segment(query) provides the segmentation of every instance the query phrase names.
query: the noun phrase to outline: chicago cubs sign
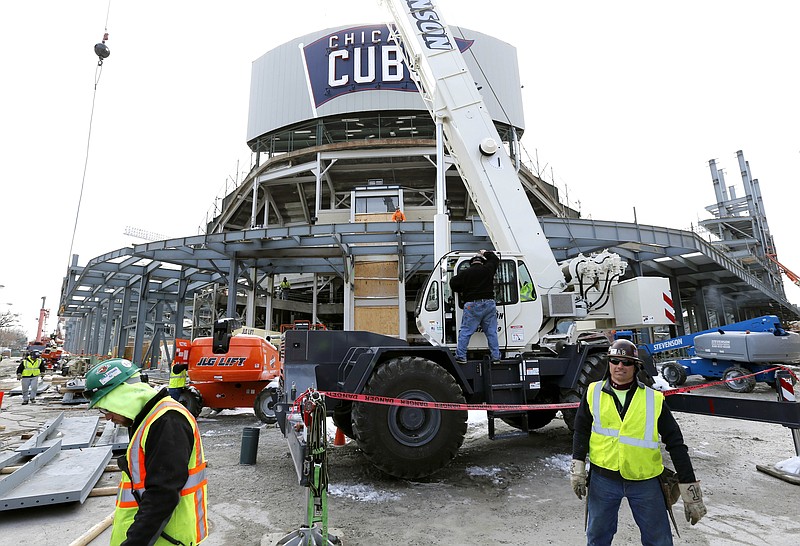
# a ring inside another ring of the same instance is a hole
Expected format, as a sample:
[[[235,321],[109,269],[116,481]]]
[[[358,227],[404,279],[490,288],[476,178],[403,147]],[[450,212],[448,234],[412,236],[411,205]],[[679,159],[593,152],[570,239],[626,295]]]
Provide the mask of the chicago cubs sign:
[[[339,96],[352,92],[382,89],[417,92],[416,86],[404,64],[401,48],[391,39],[388,27],[383,25],[348,28],[332,33],[304,46],[302,50],[314,103],[317,107]],[[463,53],[472,45],[473,41],[455,38],[456,44]]]

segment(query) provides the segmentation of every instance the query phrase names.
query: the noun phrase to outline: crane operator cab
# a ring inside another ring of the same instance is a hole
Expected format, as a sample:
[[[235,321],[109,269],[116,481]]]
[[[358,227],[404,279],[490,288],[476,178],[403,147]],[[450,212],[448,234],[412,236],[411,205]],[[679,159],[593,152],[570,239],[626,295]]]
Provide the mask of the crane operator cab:
[[[494,290],[497,309],[498,337],[501,352],[521,352],[530,333],[537,331],[541,323],[542,305],[530,272],[522,259],[516,256],[498,253],[500,261],[494,280]],[[418,299],[415,313],[419,331],[431,344],[455,348],[457,344],[458,330],[462,320],[464,303],[458,294],[450,288],[450,280],[469,266],[474,253],[450,253],[443,257],[432,272]],[[487,349],[486,335],[479,330],[470,340],[469,350]]]

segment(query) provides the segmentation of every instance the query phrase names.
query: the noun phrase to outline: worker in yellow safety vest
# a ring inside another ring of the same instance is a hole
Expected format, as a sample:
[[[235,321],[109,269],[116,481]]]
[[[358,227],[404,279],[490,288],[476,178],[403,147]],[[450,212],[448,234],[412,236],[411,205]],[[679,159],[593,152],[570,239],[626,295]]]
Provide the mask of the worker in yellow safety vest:
[[[21,381],[21,387],[23,400],[21,405],[27,405],[29,402],[35,405],[35,400],[38,388],[38,381],[40,376],[44,373],[46,368],[44,362],[40,357],[41,352],[34,350],[21,361],[16,371],[17,379]]]
[[[532,286],[530,281],[525,281],[520,288],[520,301],[523,302],[529,301],[533,301],[533,295]]]
[[[208,535],[206,462],[197,422],[185,408],[170,397],[165,388],[159,392],[141,381],[139,368],[126,359],[112,359],[98,364],[86,374],[84,396],[90,400],[90,408],[98,408],[108,421],[128,427],[130,441],[126,453],[117,460],[122,473],[117,499],[110,545],[115,546],[124,544],[173,545],[195,546]]]
[[[168,386],[168,391],[171,397],[178,401],[180,400],[180,394],[187,385],[188,369],[188,364],[182,363],[177,364],[173,364],[170,369],[170,376]]]
[[[280,295],[281,299],[285,300],[288,299],[289,291],[291,287],[290,283],[286,277],[279,283]]]
[[[668,516],[677,497],[668,499],[662,487],[660,478],[664,472],[659,440],[663,441],[675,467],[686,518],[694,526],[707,512],[681,430],[664,401],[664,394],[651,388],[652,378],[645,370],[635,345],[628,340],[618,339],[608,349],[608,370],[604,379],[590,384],[575,416],[571,473],[571,485],[578,498],[587,497],[587,544],[610,544],[617,529],[618,512],[622,498],[626,498],[640,531],[642,544],[672,545],[672,537]],[[587,479],[585,459],[588,451],[591,471]]]

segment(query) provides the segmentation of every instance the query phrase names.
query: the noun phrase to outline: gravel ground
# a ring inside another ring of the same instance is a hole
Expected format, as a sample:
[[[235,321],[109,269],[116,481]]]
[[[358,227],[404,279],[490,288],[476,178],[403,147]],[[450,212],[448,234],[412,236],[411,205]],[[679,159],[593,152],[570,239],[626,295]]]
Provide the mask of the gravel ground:
[[[453,463],[429,479],[415,482],[387,478],[368,464],[353,441],[330,450],[329,522],[347,545],[398,544],[406,545],[455,544],[518,545],[583,543],[584,504],[572,495],[568,475],[572,436],[560,418],[535,433],[494,441],[488,440],[485,416],[473,411],[464,445]],[[799,488],[755,470],[755,464],[770,464],[795,456],[790,430],[780,426],[683,414],[677,414],[705,494],[709,514],[694,528],[684,521],[681,501],[675,507],[681,538],[675,538],[675,544],[754,545],[795,545],[800,543],[800,524],[797,507]],[[199,422],[209,463],[209,515],[212,532],[204,545],[267,545],[299,526],[305,521],[305,489],[299,486],[284,438],[276,427],[262,425],[249,409],[209,414],[205,411]],[[113,511],[113,497],[96,497],[83,503],[0,512],[3,543],[26,542],[43,546],[67,544]],[[22,429],[43,422],[63,410],[78,415],[91,410],[61,407],[59,394],[44,395],[44,404],[20,407],[20,397],[5,397],[0,420],[3,449],[13,448]],[[259,448],[256,465],[239,465],[242,429],[260,426]],[[626,506],[622,507],[616,544],[638,543],[638,532]],[[718,386],[708,389],[717,395],[775,399],[774,391],[762,383],[750,395],[735,395]],[[19,385],[13,378],[13,365],[5,361],[0,364],[0,391]],[[115,473],[105,473],[101,485],[114,484],[118,478]],[[108,544],[108,530],[91,544]],[[512,431],[500,423],[498,430]]]

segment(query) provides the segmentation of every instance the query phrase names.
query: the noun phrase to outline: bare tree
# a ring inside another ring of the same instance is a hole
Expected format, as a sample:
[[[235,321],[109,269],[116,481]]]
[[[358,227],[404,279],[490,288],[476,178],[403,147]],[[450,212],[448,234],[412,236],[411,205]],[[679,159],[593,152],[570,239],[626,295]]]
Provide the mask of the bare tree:
[[[0,329],[11,328],[17,320],[18,314],[14,313],[10,311],[0,312]]]

